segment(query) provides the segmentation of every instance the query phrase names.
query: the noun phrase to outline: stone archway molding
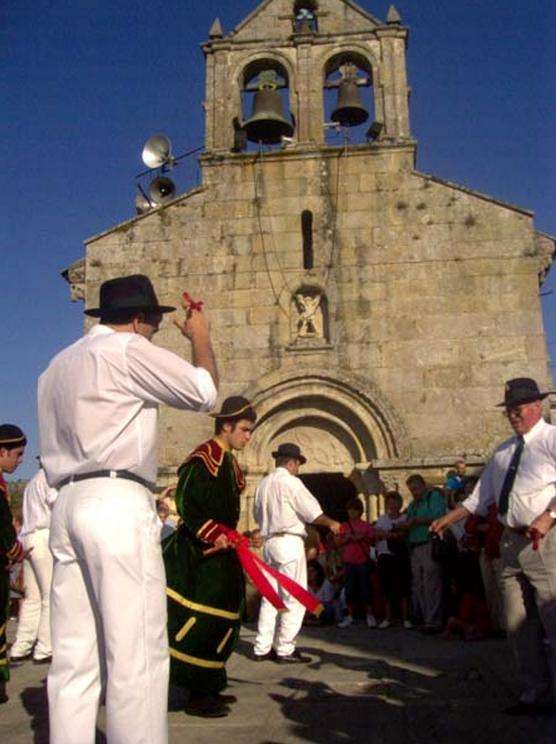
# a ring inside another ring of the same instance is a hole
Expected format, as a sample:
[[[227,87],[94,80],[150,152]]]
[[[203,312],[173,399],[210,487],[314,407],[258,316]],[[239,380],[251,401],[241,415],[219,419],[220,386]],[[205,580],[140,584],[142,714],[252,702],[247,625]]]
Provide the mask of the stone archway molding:
[[[268,468],[270,455],[274,440],[281,433],[306,425],[337,441],[344,454],[346,468],[375,459],[395,459],[408,457],[408,438],[404,424],[392,405],[375,383],[366,378],[340,368],[303,367],[300,371],[290,368],[268,373],[243,392],[256,406],[258,417],[252,442],[245,454],[247,467],[252,472],[263,472]]]

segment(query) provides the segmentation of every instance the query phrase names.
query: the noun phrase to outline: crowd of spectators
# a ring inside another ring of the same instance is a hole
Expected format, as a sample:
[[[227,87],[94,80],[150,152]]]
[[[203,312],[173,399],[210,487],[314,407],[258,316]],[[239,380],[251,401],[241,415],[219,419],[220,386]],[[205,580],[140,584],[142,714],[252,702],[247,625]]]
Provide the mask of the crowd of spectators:
[[[412,499],[404,508],[401,493],[389,490],[384,497],[384,511],[373,524],[363,518],[364,506],[358,497],[346,503],[347,518],[338,537],[326,536],[313,531],[307,543],[309,587],[325,608],[319,617],[306,616],[306,625],[336,624],[340,628],[346,628],[359,620],[371,628],[386,629],[396,623],[408,630],[415,628],[428,635],[439,635],[447,639],[459,638],[470,641],[504,633],[499,578],[500,565],[499,544],[502,530],[494,507],[485,518],[475,516],[451,528],[442,540],[429,532],[429,525],[463,500],[474,488],[477,478],[466,474],[466,463],[460,459],[448,473],[443,485],[429,485],[421,474],[411,474],[405,483]]]
[[[430,486],[420,474],[412,474],[405,482],[412,498],[409,504],[403,509],[403,498],[397,490],[384,494],[384,511],[373,524],[363,518],[364,506],[360,498],[353,498],[346,505],[347,518],[338,538],[310,529],[306,543],[308,563],[308,586],[324,607],[319,617],[307,615],[305,622],[309,625],[336,625],[340,628],[347,628],[359,619],[370,628],[386,629],[399,622],[406,630],[417,628],[428,634],[442,633],[442,637],[475,640],[491,635],[503,635],[502,601],[499,582],[500,568],[499,542],[503,528],[498,520],[495,507],[491,508],[486,518],[472,516],[463,524],[454,525],[439,545],[428,529],[431,522],[459,503],[471,492],[478,478],[466,475],[466,463],[461,460],[448,472],[443,486]],[[175,520],[170,513],[168,501],[172,489],[166,489],[156,503],[163,539],[175,529]],[[21,571],[14,570],[11,582],[12,616],[17,616],[19,601],[23,594]],[[247,619],[255,620],[258,609],[258,596],[248,581],[247,592]]]

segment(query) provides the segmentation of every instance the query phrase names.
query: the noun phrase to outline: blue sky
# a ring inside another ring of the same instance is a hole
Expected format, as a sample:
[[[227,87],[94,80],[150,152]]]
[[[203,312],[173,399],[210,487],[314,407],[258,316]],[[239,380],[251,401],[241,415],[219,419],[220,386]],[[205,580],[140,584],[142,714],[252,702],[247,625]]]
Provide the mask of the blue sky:
[[[143,167],[139,157],[143,143],[153,132],[167,132],[177,153],[203,144],[204,59],[199,47],[216,15],[228,32],[256,6],[256,2],[206,0],[202,3],[150,0],[147,4],[132,1],[36,0],[32,3],[5,0],[0,14],[0,47],[3,51],[0,91],[4,105],[0,134],[4,147],[0,180],[4,216],[0,223],[2,350],[0,419],[20,424],[30,435],[29,456],[19,472],[23,477],[33,472],[36,441],[36,378],[53,354],[82,333],[82,303],[70,303],[68,289],[58,272],[83,254],[83,239],[132,216],[135,194],[134,177]],[[552,41],[556,7],[550,0],[457,0],[405,0],[396,4],[410,32],[408,67],[412,88],[411,109],[412,130],[419,142],[418,168],[535,211],[536,228],[556,235],[555,190],[556,55]],[[552,358],[556,358],[556,294],[542,298]],[[189,186],[196,175],[195,162],[174,172],[180,191]],[[384,20],[389,2],[364,0],[362,6]],[[543,289],[556,287],[556,270]]]

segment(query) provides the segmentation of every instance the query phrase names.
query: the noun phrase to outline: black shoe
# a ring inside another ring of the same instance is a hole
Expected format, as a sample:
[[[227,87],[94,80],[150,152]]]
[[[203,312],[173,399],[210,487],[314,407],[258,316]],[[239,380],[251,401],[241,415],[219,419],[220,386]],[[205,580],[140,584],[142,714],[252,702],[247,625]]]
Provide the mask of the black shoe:
[[[208,718],[226,717],[230,712],[228,707],[221,701],[217,695],[207,695],[192,698],[184,707],[184,711],[189,715]]]
[[[6,687],[5,682],[0,682],[0,704],[8,703],[9,699],[9,698],[6,692]]]
[[[52,661],[52,657],[51,655],[40,659],[33,659],[33,664],[36,665],[43,665],[50,664]]]
[[[504,709],[502,713],[512,716],[531,716],[552,715],[556,715],[556,706],[552,704],[528,703],[521,701]]]
[[[237,698],[235,695],[218,693],[217,696],[218,700],[225,705],[232,704],[237,702]]]
[[[275,661],[280,664],[295,664],[308,663],[312,661],[311,657],[302,655],[297,648],[293,653],[289,655],[285,656],[281,656],[277,655]]]
[[[251,656],[251,660],[258,662],[276,660],[277,656],[275,650],[271,649],[267,654],[258,655],[252,652]]]
[[[11,663],[16,663],[31,659],[32,657],[32,651],[29,651],[27,654],[16,656],[11,655],[9,658]]]

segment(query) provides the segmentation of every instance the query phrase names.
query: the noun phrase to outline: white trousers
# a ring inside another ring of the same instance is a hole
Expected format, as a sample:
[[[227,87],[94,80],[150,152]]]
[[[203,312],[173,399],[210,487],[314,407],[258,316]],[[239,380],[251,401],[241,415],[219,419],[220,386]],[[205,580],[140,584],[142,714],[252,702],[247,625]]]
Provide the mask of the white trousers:
[[[152,495],[140,484],[121,479],[98,478],[67,485],[61,489],[53,509],[50,544],[54,557],[51,609],[53,659],[48,678],[51,744],[94,744],[95,728],[102,687],[106,688],[106,732],[108,744],[167,744],[167,704],[169,663],[166,620],[165,575],[160,546],[160,530]]]
[[[255,655],[263,655],[269,652],[273,646],[278,656],[287,656],[294,652],[296,638],[301,628],[306,608],[280,587],[274,578],[267,576],[270,583],[277,591],[288,611],[279,613],[267,599],[262,598],[258,622],[258,630],[254,650]],[[292,535],[270,537],[265,543],[263,554],[264,560],[274,568],[290,577],[303,587],[307,589],[307,565],[303,538]]]
[[[20,610],[16,637],[10,653],[14,657],[28,655],[34,647],[33,657],[37,660],[41,660],[51,656],[50,617],[50,589],[52,578],[53,559],[49,547],[49,529],[40,529],[23,537],[22,543],[26,550],[33,549],[23,565],[25,594]]]

